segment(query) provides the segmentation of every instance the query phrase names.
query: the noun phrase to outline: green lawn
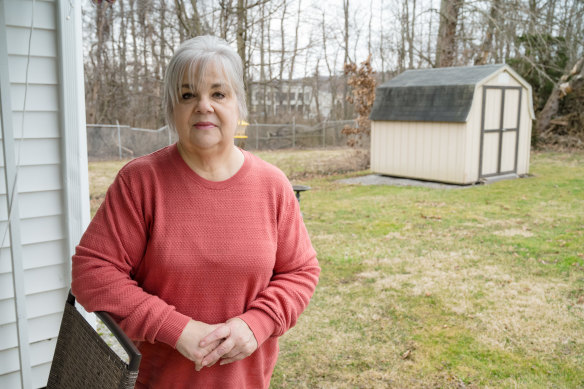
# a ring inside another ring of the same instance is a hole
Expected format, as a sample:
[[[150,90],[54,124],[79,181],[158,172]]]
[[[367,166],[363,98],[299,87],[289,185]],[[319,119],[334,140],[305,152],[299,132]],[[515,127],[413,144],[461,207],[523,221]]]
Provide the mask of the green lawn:
[[[340,184],[336,180],[365,172],[345,173],[351,169],[352,151],[334,150],[261,152],[261,157],[282,167],[295,183],[311,185],[312,190],[302,195],[302,210],[322,267],[321,279],[311,304],[296,326],[281,338],[281,352],[272,383],[272,388],[572,388],[584,386],[584,154],[532,153],[531,173],[534,177],[460,189],[432,189],[415,187],[365,186]],[[97,206],[120,163],[90,163],[90,176],[93,183],[97,177],[111,177],[92,187],[92,204]]]

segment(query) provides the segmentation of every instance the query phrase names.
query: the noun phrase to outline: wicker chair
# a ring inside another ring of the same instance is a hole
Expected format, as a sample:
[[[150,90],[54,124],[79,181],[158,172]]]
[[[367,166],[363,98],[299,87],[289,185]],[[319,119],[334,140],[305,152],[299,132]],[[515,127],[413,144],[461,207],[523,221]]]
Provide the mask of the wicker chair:
[[[103,321],[123,347],[130,358],[128,364],[116,354],[90,325],[75,307],[75,297],[69,292],[58,337],[56,348],[48,380],[47,389],[110,389],[134,388],[141,358],[141,354],[132,342],[108,314],[104,312],[96,312],[97,317]]]

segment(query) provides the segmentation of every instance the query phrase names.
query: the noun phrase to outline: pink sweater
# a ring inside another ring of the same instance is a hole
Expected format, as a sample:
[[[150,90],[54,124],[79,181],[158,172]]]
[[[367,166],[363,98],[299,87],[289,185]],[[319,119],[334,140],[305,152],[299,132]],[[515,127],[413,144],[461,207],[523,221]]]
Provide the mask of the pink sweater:
[[[108,191],[105,199],[81,240],[73,257],[73,294],[88,311],[110,311],[130,337],[136,340],[143,355],[137,386],[155,388],[267,388],[277,359],[278,349],[277,337],[293,326],[314,292],[320,269],[290,184],[281,171],[244,150],[245,162],[234,176],[222,182],[208,181],[193,172],[181,158],[175,144],[147,156],[135,159],[122,168]],[[196,372],[193,364],[174,349],[179,336],[190,318],[210,324],[220,323],[237,316],[244,320],[254,333],[259,346],[253,354],[243,360],[222,366],[218,365]]]

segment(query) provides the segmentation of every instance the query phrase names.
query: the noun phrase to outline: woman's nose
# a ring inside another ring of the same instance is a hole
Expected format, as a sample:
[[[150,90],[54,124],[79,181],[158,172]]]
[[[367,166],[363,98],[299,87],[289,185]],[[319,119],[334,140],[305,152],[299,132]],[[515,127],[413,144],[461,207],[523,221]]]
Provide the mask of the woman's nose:
[[[212,112],[213,110],[210,99],[209,99],[205,97],[200,97],[197,102],[196,109],[197,112],[201,113],[205,113]]]

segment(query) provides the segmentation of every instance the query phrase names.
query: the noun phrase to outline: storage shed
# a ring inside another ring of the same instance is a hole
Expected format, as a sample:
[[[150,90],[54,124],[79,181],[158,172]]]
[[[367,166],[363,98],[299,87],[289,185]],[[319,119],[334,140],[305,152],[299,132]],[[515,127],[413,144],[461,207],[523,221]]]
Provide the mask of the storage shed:
[[[70,260],[74,247],[89,222],[89,205],[81,33],[81,6],[79,1],[61,0],[0,0],[0,286],[0,388],[23,389],[40,388],[46,386],[67,293],[70,286]]]
[[[531,132],[534,116],[531,86],[507,64],[415,70],[408,70],[377,88],[375,101],[370,118],[372,122],[371,143],[371,171],[387,175],[458,184],[470,184],[496,177],[511,177],[525,175],[529,170]]]

